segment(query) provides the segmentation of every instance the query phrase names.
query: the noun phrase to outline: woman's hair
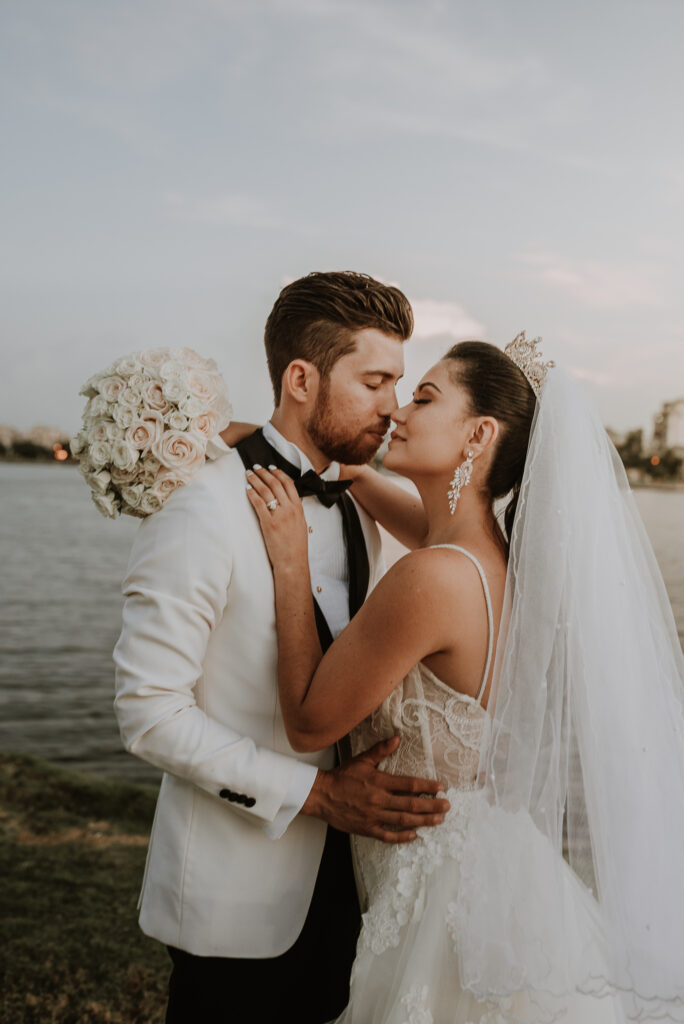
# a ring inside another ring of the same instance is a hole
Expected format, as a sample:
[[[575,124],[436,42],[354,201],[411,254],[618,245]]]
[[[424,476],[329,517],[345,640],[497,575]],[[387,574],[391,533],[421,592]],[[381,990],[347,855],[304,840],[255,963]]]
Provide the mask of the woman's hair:
[[[504,524],[507,538],[510,543],[523,475],[531,429],[536,407],[536,397],[524,374],[504,352],[495,346],[484,342],[468,341],[454,345],[446,354],[445,359],[449,360],[452,377],[468,391],[470,397],[471,413],[476,416],[491,416],[499,421],[500,431],[486,483],[492,500],[512,494],[504,515]]]
[[[397,288],[380,282],[365,274],[350,272],[314,272],[287,285],[281,292],[267,320],[264,339],[268,364],[276,405],[280,402],[283,373],[293,360],[300,358],[312,363],[323,378],[327,377],[338,359],[355,350],[354,332],[364,328],[374,328],[404,341],[411,335],[413,328],[413,314],[408,298]]]

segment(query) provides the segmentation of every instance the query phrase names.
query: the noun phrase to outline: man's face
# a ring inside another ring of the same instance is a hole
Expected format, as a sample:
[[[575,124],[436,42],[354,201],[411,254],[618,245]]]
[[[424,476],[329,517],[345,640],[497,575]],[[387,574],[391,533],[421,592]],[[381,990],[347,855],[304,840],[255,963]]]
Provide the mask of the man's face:
[[[350,464],[364,464],[375,454],[390,426],[391,414],[397,407],[395,385],[403,373],[403,345],[399,339],[373,328],[365,328],[355,332],[356,349],[336,362],[329,376],[321,379],[315,405],[307,425],[307,431],[319,451],[332,460]]]

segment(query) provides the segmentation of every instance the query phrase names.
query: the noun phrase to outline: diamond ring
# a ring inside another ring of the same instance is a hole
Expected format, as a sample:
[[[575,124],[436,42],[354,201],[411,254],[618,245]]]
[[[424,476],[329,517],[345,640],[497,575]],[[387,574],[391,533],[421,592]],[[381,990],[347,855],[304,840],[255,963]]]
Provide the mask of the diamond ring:
[[[269,511],[273,512],[278,506],[278,501],[275,499],[273,499],[267,503],[266,506]]]

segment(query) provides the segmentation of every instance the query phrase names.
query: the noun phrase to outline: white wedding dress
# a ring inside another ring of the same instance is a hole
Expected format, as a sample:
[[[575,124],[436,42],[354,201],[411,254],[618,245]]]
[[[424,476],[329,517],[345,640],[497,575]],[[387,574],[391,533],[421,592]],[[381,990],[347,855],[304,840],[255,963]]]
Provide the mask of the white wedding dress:
[[[436,545],[462,551],[478,568],[485,594],[489,624],[489,651],[477,699],[456,692],[420,662],[374,713],[354,729],[351,735],[353,755],[394,734],[402,736],[399,749],[380,766],[392,774],[444,779],[451,808],[441,826],[421,828],[413,843],[394,845],[363,837],[354,837],[354,851],[365,907],[352,976],[350,1002],[337,1024],[496,1024],[513,1019],[531,1024],[541,1019],[533,994],[522,992],[481,1002],[461,985],[458,958],[458,900],[462,884],[462,852],[473,805],[481,791],[477,780],[481,746],[487,742],[490,718],[480,703],[492,665],[494,624],[488,584],[482,567],[471,553],[454,545]],[[576,996],[558,1019],[570,1024],[613,1024],[624,1019],[619,1004],[613,997]],[[594,898],[564,863],[568,896],[574,907],[579,945],[597,943],[598,928]],[[593,954],[600,959],[603,950],[596,948]]]

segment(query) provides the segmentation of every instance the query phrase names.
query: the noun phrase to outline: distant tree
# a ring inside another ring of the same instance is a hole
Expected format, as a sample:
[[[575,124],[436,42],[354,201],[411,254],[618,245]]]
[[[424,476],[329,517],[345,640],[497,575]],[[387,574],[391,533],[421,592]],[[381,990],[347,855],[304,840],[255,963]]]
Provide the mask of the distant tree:
[[[683,461],[673,450],[667,449],[658,459],[655,465],[652,460],[647,460],[645,466],[647,474],[654,479],[667,480],[675,480],[681,478],[681,474]]]
[[[12,446],[12,452],[15,457],[23,459],[38,460],[53,460],[53,452],[30,440],[26,439],[17,439]]]
[[[643,449],[643,429],[629,431],[626,435],[624,441],[616,446],[619,454],[626,468],[644,468],[646,464]]]

